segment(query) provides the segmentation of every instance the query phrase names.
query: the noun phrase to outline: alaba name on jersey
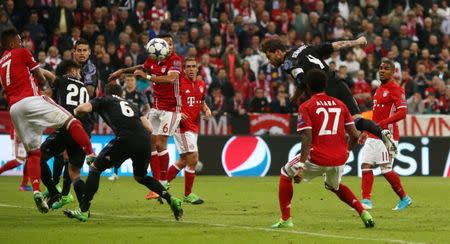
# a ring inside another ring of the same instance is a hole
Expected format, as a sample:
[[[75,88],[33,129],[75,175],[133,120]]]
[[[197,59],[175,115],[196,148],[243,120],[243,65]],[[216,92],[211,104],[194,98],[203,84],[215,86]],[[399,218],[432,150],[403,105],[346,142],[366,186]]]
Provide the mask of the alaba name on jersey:
[[[400,108],[407,108],[404,89],[398,85],[395,81],[390,81],[380,85],[376,91],[373,98],[374,102],[373,109],[373,121],[377,123],[391,116]],[[383,126],[383,129],[389,129],[394,136],[394,140],[399,141],[399,134],[397,122]],[[370,134],[369,134],[370,138],[379,138],[375,136]]]
[[[203,102],[205,98],[206,90],[206,85],[204,81],[198,80],[192,81],[183,75],[181,78],[180,86],[181,90],[182,112],[187,115],[187,119],[180,121],[180,132],[192,131],[193,132],[198,133],[199,130],[200,114],[202,107]]]
[[[9,106],[10,107],[17,102],[27,97],[40,95],[38,86],[31,72],[35,69],[39,68],[39,64],[34,59],[30,51],[25,48],[16,48],[18,49],[6,50],[0,60],[0,80],[6,94],[6,99]]]
[[[181,104],[180,98],[179,79],[177,79],[173,84],[169,84],[153,83],[152,86],[153,86],[154,98],[153,107],[157,109],[162,110],[174,112],[180,112]],[[171,72],[178,72],[181,77],[182,65],[182,58],[174,53],[172,53],[169,57],[164,60],[159,62],[148,58],[147,59],[144,64],[144,68],[152,75],[160,76],[164,76]]]
[[[314,95],[306,102],[301,105],[299,109],[297,127],[297,131],[308,129],[312,129],[312,144],[310,158],[313,163],[322,166],[339,166],[344,164],[347,159],[347,152],[348,148],[346,138],[346,133],[345,126],[349,125],[354,123],[351,114],[345,105],[340,101],[323,93],[319,93]]]

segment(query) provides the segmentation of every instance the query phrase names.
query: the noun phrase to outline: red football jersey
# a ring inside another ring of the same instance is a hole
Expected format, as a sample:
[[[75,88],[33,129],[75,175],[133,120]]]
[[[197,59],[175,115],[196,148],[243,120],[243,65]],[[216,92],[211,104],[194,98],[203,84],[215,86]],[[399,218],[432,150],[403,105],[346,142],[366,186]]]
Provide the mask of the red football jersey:
[[[180,122],[180,132],[192,131],[193,132],[198,133],[199,129],[200,115],[202,107],[202,104],[205,98],[206,90],[206,85],[204,81],[200,80],[191,81],[187,77],[183,75],[180,82],[182,105],[182,113],[187,114],[188,118]]]
[[[400,108],[407,108],[404,89],[400,86],[394,81],[390,81],[385,84],[381,84],[374,94],[373,117],[373,121],[377,123],[391,116]],[[392,124],[389,124],[383,127],[383,129],[389,129],[394,136],[394,140],[399,141],[399,134],[397,122]],[[369,134],[370,138],[379,138],[370,134]]]
[[[307,101],[300,106],[298,116],[297,131],[308,129],[312,129],[312,145],[310,154],[310,158],[313,163],[322,166],[340,166],[346,163],[348,155],[348,147],[346,139],[346,133],[345,126],[349,125],[354,123],[351,114],[345,105],[340,101],[323,93],[319,93],[314,95]]]
[[[179,78],[172,84],[161,84],[153,83],[153,87],[154,97],[153,107],[157,109],[162,110],[174,112],[180,112],[181,104],[180,97],[179,82]],[[182,58],[174,53],[172,53],[169,57],[164,60],[160,62],[147,58],[144,64],[144,68],[153,75],[160,76],[164,76],[171,72],[178,72],[181,77],[182,65]]]
[[[0,61],[0,81],[5,91],[7,103],[10,107],[17,102],[27,97],[39,95],[39,88],[31,72],[33,69],[39,68],[39,64],[35,61],[30,51],[25,48],[14,49],[5,51]]]

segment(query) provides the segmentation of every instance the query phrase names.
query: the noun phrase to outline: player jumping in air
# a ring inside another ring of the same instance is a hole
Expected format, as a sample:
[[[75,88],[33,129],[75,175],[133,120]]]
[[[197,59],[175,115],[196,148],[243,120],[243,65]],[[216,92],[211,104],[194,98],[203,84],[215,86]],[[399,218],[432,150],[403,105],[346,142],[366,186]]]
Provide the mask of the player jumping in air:
[[[73,202],[73,197],[69,195],[71,183],[64,182],[62,190],[60,194],[56,187],[56,183],[53,181],[47,161],[52,157],[59,155],[65,150],[69,158],[69,162],[67,166],[70,179],[73,184],[76,195],[79,202],[84,191],[84,183],[80,176],[80,170],[83,165],[85,158],[84,152],[74,140],[65,128],[60,128],[49,135],[45,141],[41,146],[41,177],[42,181],[47,188],[49,194],[47,202],[48,206],[54,209],[58,209],[67,204]],[[57,77],[51,73],[47,74],[48,79],[50,86],[54,91],[56,101],[62,107],[73,114],[75,108],[79,105],[89,101],[88,91],[84,83],[80,81],[81,77],[81,66],[72,60],[62,62],[59,66],[63,76]],[[90,134],[90,121],[87,115],[80,119],[87,134]]]
[[[383,58],[379,67],[379,72],[381,84],[374,94],[373,119],[379,126],[385,129],[389,129],[393,135],[394,142],[397,144],[399,139],[399,130],[396,122],[402,120],[406,117],[407,109],[404,89],[397,84],[393,78],[395,68],[393,62],[386,58]],[[394,158],[389,155],[381,140],[369,133],[369,137],[361,151],[362,151],[362,199],[363,206],[367,209],[372,209],[371,194],[374,178],[372,169],[377,166],[380,166],[381,172],[391,186],[395,193],[399,196],[400,200],[393,210],[403,210],[412,204],[412,199],[408,196],[403,188],[399,177],[392,169]]]
[[[362,118],[359,108],[348,87],[343,81],[339,80],[334,72],[330,72],[328,65],[323,60],[333,52],[347,47],[362,46],[366,45],[367,41],[365,37],[361,37],[357,39],[349,41],[338,41],[331,43],[327,43],[316,46],[303,45],[288,51],[280,39],[270,39],[262,44],[262,50],[266,55],[272,65],[276,67],[282,66],[283,70],[294,78],[297,88],[296,92],[292,99],[294,102],[305,91],[305,83],[304,78],[308,71],[312,69],[320,69],[327,73],[328,79],[327,87],[325,91],[328,95],[336,98],[342,101],[347,107],[355,120],[356,128],[361,131],[368,131],[382,140],[391,155],[395,156],[397,150],[390,131],[382,129],[372,121]]]
[[[156,61],[148,58],[143,65],[139,65],[132,67],[118,70],[110,75],[109,80],[114,80],[124,73],[132,73],[148,80],[152,83],[154,98],[153,107],[148,115],[148,118],[154,128],[154,132],[152,136],[151,161],[150,161],[153,177],[159,180],[167,188],[167,171],[169,163],[169,156],[167,148],[167,144],[169,137],[173,135],[181,119],[181,106],[179,80],[179,76],[181,72],[182,59],[174,52],[173,37],[169,34],[162,34],[157,37],[163,39],[168,43],[170,51],[170,55],[162,61]],[[159,196],[153,192],[149,192],[146,197],[148,199],[157,199]]]
[[[67,111],[55,103],[51,98],[40,95],[37,83],[44,85],[47,81],[38,64],[34,59],[28,49],[22,47],[21,43],[21,39],[16,30],[10,29],[2,32],[1,41],[2,47],[6,50],[0,60],[0,80],[5,92],[13,125],[22,141],[27,152],[27,168],[30,179],[32,183],[34,200],[39,211],[44,213],[48,212],[48,207],[40,190],[40,178],[41,174],[40,165],[40,159],[41,155],[40,148],[42,134],[44,129],[48,127],[58,128],[65,127],[76,142],[91,159],[94,155],[90,140],[83,128],[81,122],[76,119]]]
[[[299,107],[297,129],[302,138],[301,149],[301,153],[297,155],[289,162],[281,168],[279,187],[279,202],[282,215],[281,220],[272,226],[275,228],[292,227],[293,223],[290,214],[291,202],[293,195],[293,191],[292,178],[297,183],[325,175],[325,188],[333,192],[344,202],[357,211],[366,227],[374,227],[374,220],[368,211],[364,209],[361,203],[350,189],[345,185],[341,183],[341,179],[346,161],[348,157],[348,147],[346,139],[346,131],[349,135],[351,144],[358,140],[361,133],[356,130],[353,120],[346,106],[339,100],[325,94],[325,90],[327,83],[327,76],[323,71],[316,69],[312,69],[306,75],[305,80],[306,88],[312,93],[312,97],[306,102]]]
[[[0,168],[0,174],[1,174],[6,171],[13,169],[21,165],[23,165],[23,173],[22,182],[19,189],[21,191],[30,191],[32,190],[31,186],[28,185],[28,182],[29,178],[27,173],[25,160],[26,158],[26,152],[22,142],[21,141],[14,129],[12,129],[10,134],[11,136],[11,142],[12,146],[13,156],[14,159],[8,161],[1,167]]]
[[[77,116],[94,111],[98,113],[112,129],[116,136],[99,154],[95,161],[91,164],[88,177],[86,181],[85,190],[84,194],[80,203],[80,209],[74,210],[65,210],[64,214],[71,218],[75,218],[81,221],[87,221],[89,217],[89,211],[91,202],[99,186],[100,176],[103,171],[113,166],[117,163],[122,163],[127,159],[131,157],[133,168],[134,179],[139,183],[145,186],[156,193],[168,202],[177,220],[182,217],[183,211],[180,200],[171,196],[160,182],[147,175],[147,171],[150,154],[149,148],[151,143],[149,135],[152,131],[151,125],[144,116],[140,117],[140,114],[136,107],[119,96],[123,94],[120,85],[110,83],[105,86],[105,96],[96,98],[75,108],[75,113]]]
[[[181,78],[180,85],[182,105],[182,119],[179,128],[174,136],[177,147],[180,154],[180,160],[169,168],[167,178],[169,182],[175,178],[179,171],[184,168],[185,178],[185,192],[184,201],[193,204],[202,204],[204,201],[195,194],[191,192],[195,177],[195,168],[197,164],[199,156],[197,142],[201,110],[205,113],[204,119],[208,120],[211,116],[211,112],[204,100],[206,92],[206,84],[201,80],[197,79],[198,67],[195,58],[189,57],[184,60],[183,70],[184,74]]]

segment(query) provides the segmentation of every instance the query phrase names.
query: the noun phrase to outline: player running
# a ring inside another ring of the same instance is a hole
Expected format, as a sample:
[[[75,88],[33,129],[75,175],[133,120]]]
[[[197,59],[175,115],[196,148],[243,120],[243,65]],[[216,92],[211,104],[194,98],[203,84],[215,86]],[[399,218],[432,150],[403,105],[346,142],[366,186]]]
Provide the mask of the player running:
[[[74,210],[65,210],[64,214],[70,218],[75,218],[81,221],[88,221],[89,215],[90,203],[98,189],[101,173],[105,170],[111,167],[116,163],[123,163],[126,159],[131,158],[133,165],[133,172],[135,180],[158,194],[168,202],[177,220],[182,217],[183,211],[180,200],[171,196],[160,182],[147,175],[148,164],[150,157],[150,153],[149,149],[151,144],[149,135],[152,131],[151,125],[144,116],[140,118],[139,113],[136,107],[120,97],[123,94],[120,85],[110,83],[105,86],[105,96],[96,98],[75,108],[75,114],[76,116],[94,111],[98,113],[113,130],[116,136],[100,153],[96,159],[90,166],[89,174],[86,182],[84,194],[80,203],[80,209]]]
[[[374,227],[374,220],[368,211],[364,209],[361,203],[347,186],[341,183],[341,179],[346,161],[348,157],[348,148],[346,140],[346,131],[350,136],[350,142],[358,141],[361,134],[356,130],[353,120],[346,106],[339,100],[329,96],[324,93],[327,83],[327,75],[322,70],[314,69],[308,72],[304,81],[307,89],[312,93],[312,97],[299,107],[297,130],[302,137],[301,149],[301,153],[296,156],[289,162],[281,168],[279,187],[279,202],[282,215],[282,219],[271,227],[275,228],[292,227],[293,223],[290,215],[291,201],[293,194],[292,178],[298,183],[303,180],[308,181],[325,174],[325,188],[335,193],[339,198],[357,211],[366,227]]]
[[[397,84],[393,78],[395,67],[393,62],[387,58],[383,58],[379,67],[379,72],[381,84],[374,94],[373,119],[379,126],[385,129],[389,129],[393,135],[394,142],[397,144],[399,139],[399,130],[396,122],[402,120],[406,117],[407,109],[404,89]],[[362,202],[365,209],[372,209],[371,194],[374,179],[373,168],[379,166],[384,177],[388,181],[395,193],[399,196],[400,200],[393,210],[403,210],[412,204],[412,199],[408,196],[403,188],[399,177],[392,169],[394,158],[390,157],[386,149],[383,145],[383,142],[374,135],[370,134],[362,150],[362,195],[363,199]]]
[[[19,189],[21,191],[32,191],[32,187],[28,185],[28,181],[29,179],[26,168],[27,168],[25,162],[26,156],[26,152],[22,142],[21,141],[14,129],[12,129],[10,134],[11,138],[12,150],[13,157],[14,159],[8,161],[1,167],[0,168],[0,174],[4,173],[4,172],[15,168],[21,165],[23,165],[23,173],[22,182]]]
[[[73,202],[73,198],[70,194],[70,183],[73,183],[76,195],[79,202],[84,191],[84,182],[80,177],[80,170],[83,165],[85,158],[85,154],[78,144],[74,141],[69,132],[64,128],[60,128],[49,135],[45,141],[41,146],[41,177],[42,181],[47,188],[49,194],[47,202],[48,206],[54,209],[58,209],[67,204]],[[63,62],[58,66],[63,75],[62,77],[57,77],[51,73],[47,75],[49,83],[54,92],[57,103],[65,109],[73,114],[75,108],[79,105],[89,101],[88,91],[84,83],[80,81],[81,77],[81,66],[74,61],[70,60]],[[71,182],[64,182],[61,194],[58,190],[55,183],[52,178],[51,172],[47,162],[51,158],[60,154],[66,150],[69,160],[68,165],[66,165]],[[87,134],[90,134],[91,123],[87,116],[80,119]]]
[[[205,201],[192,192],[192,188],[195,177],[195,168],[197,164],[199,155],[198,152],[197,140],[198,136],[201,110],[205,113],[204,119],[208,120],[211,116],[211,112],[205,102],[206,86],[204,81],[197,79],[198,67],[195,58],[189,57],[184,60],[183,70],[184,74],[181,78],[180,84],[182,107],[182,119],[180,123],[179,130],[175,133],[174,137],[177,148],[180,154],[180,160],[175,164],[171,165],[168,171],[167,178],[169,182],[175,178],[179,171],[184,168],[185,178],[185,189],[184,202],[195,204],[201,204]]]
[[[41,153],[39,147],[40,147],[43,130],[48,127],[59,128],[63,127],[67,129],[73,138],[83,149],[86,155],[94,156],[91,144],[88,136],[85,132],[80,121],[76,119],[67,111],[58,105],[50,98],[45,96],[41,96],[38,89],[38,83],[43,85],[47,82],[39,65],[34,59],[28,49],[22,47],[21,43],[21,39],[16,30],[10,29],[3,32],[1,38],[2,47],[6,50],[0,60],[0,80],[5,91],[6,96],[10,111],[11,118],[18,135],[21,139],[27,152],[27,169],[32,184],[34,200],[39,211],[43,213],[48,212],[48,207],[40,190],[40,161]]]
[[[368,131],[382,140],[391,155],[395,156],[397,149],[392,139],[392,135],[389,130],[383,130],[377,125],[373,121],[362,118],[360,110],[348,87],[343,81],[339,80],[334,72],[330,72],[328,65],[323,60],[333,52],[344,48],[358,46],[364,46],[368,43],[365,37],[361,37],[357,39],[349,41],[338,41],[331,43],[327,43],[316,46],[303,45],[297,48],[294,48],[288,51],[280,39],[270,39],[262,44],[262,50],[266,55],[272,65],[276,67],[282,66],[283,70],[294,78],[297,88],[296,92],[292,99],[295,101],[305,91],[305,83],[304,78],[308,71],[312,69],[320,69],[327,73],[328,77],[328,83],[325,91],[328,95],[339,99],[346,105],[355,120],[356,128],[361,131]]]
[[[150,81],[153,85],[154,98],[153,107],[148,115],[148,118],[154,129],[152,136],[151,161],[150,161],[153,177],[159,180],[167,188],[167,171],[170,159],[167,149],[167,144],[169,137],[173,135],[181,119],[181,105],[179,83],[179,76],[181,72],[182,59],[174,52],[173,37],[169,34],[162,34],[157,37],[163,39],[168,43],[171,54],[164,60],[159,62],[148,58],[143,65],[139,65],[132,67],[118,70],[110,75],[109,79],[114,80],[124,73],[133,73]],[[148,199],[155,199],[160,197],[153,192],[149,192],[146,197]]]

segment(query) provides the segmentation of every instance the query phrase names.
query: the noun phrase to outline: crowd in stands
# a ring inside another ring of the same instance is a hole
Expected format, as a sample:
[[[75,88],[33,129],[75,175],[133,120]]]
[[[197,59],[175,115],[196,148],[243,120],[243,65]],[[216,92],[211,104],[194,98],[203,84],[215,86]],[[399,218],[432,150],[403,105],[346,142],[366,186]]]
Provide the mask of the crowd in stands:
[[[356,38],[360,35],[366,36],[369,42],[366,47],[347,49],[332,54],[326,62],[350,88],[362,110],[371,110],[373,92],[380,84],[377,78],[377,68],[382,57],[387,57],[395,61],[395,77],[405,90],[409,114],[448,114],[450,105],[450,2],[443,0],[416,1],[412,0],[277,0],[273,1],[251,0],[82,0],[3,0],[0,9],[0,31],[14,27],[20,31],[24,46],[30,49],[43,68],[56,71],[59,62],[72,58],[72,45],[81,38],[88,39],[92,51],[91,60],[96,66],[99,79],[99,93],[108,81],[109,74],[117,69],[144,63],[146,56],[144,45],[158,34],[168,32],[173,35],[177,54],[181,56],[195,56],[200,64],[199,75],[207,83],[211,109],[215,115],[225,114],[244,115],[250,112],[296,113],[296,104],[290,103],[289,96],[294,92],[294,82],[279,68],[274,68],[260,51],[261,43],[267,38],[279,37],[291,48],[305,43],[311,45],[339,40]],[[151,86],[147,80],[137,79],[136,89],[147,96],[147,100],[151,101]],[[7,109],[3,97],[0,102],[0,107]]]

